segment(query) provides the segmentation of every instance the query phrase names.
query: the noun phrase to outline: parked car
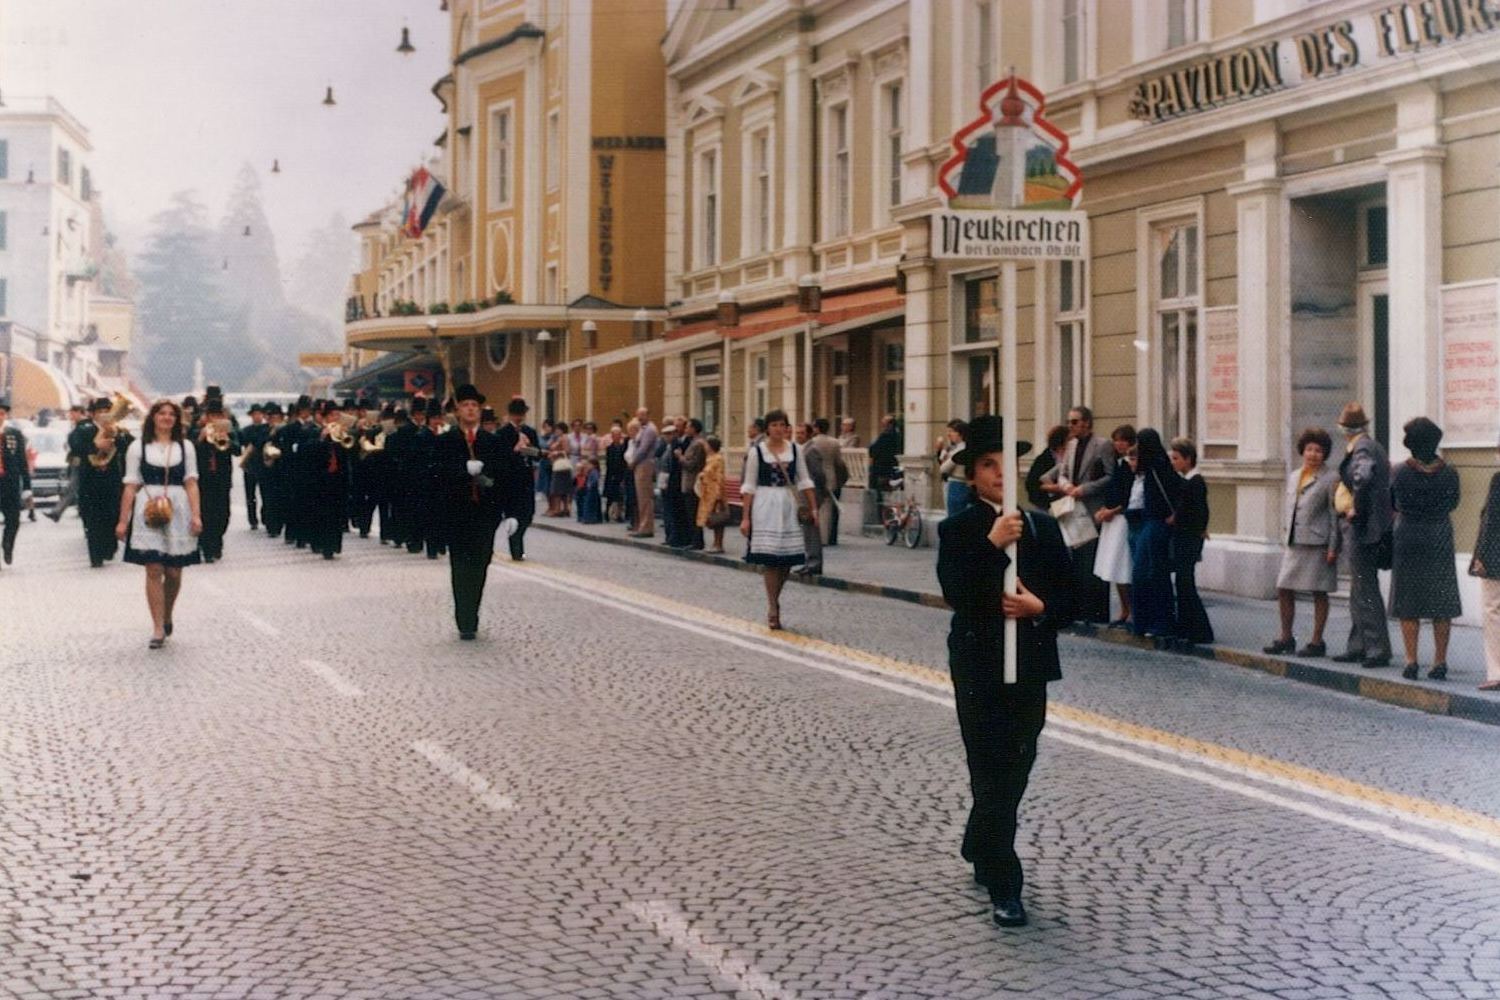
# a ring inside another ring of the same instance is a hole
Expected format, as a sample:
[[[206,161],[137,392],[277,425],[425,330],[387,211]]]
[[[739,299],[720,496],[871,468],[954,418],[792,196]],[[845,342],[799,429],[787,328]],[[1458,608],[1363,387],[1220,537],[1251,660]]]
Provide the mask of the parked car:
[[[27,427],[22,431],[26,435],[29,451],[35,455],[32,471],[32,486],[34,501],[39,506],[54,506],[58,501],[63,491],[65,478],[67,474],[67,437],[72,427],[66,422],[55,421],[44,427]]]

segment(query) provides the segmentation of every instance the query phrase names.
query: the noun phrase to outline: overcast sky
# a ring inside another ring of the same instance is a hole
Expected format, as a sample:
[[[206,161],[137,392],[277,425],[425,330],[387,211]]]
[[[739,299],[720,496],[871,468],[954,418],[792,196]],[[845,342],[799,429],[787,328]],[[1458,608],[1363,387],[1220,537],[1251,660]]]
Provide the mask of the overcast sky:
[[[301,253],[305,233],[341,210],[351,223],[380,206],[445,128],[440,105],[429,89],[447,70],[446,21],[438,0],[0,0],[0,91],[5,98],[53,94],[87,127],[93,143],[92,172],[111,225],[135,251],[150,219],[177,189],[196,188],[217,223],[229,187],[243,161],[262,171],[263,193],[284,269]],[[403,57],[395,52],[403,23],[410,27],[417,53]],[[330,82],[339,105],[331,108],[319,104]],[[269,175],[272,159],[280,159],[282,174]]]

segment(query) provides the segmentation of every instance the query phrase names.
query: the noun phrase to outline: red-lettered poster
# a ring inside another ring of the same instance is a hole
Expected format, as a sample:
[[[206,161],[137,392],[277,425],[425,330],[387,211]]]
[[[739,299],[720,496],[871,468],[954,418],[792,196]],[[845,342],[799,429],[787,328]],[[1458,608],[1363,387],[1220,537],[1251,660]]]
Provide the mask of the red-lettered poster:
[[[1500,435],[1500,282],[1484,281],[1443,287],[1441,296],[1443,425],[1445,447],[1494,447]]]
[[[1204,309],[1205,422],[1203,444],[1237,444],[1239,439],[1240,400],[1238,358],[1238,306]]]

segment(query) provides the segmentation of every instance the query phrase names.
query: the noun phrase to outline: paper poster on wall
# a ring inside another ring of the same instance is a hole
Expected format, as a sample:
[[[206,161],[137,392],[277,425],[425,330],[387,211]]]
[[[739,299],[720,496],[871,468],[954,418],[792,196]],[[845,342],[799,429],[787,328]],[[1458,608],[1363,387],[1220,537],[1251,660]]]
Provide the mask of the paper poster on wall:
[[[1238,306],[1227,306],[1204,310],[1204,332],[1205,422],[1203,444],[1238,444],[1239,435]]]
[[[1484,281],[1445,286],[1441,292],[1443,425],[1445,447],[1494,447],[1500,434],[1500,282]]]

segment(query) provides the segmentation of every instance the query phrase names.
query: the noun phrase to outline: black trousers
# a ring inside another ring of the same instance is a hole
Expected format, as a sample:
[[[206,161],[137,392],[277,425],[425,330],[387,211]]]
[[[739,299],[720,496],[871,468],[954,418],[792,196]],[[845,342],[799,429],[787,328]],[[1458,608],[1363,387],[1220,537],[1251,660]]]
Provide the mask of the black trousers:
[[[520,560],[524,558],[525,552],[524,538],[527,530],[531,524],[535,513],[535,494],[528,492],[518,492],[507,499],[505,515],[517,520],[517,529],[508,540],[509,551],[513,560]]]
[[[460,632],[477,632],[479,617],[479,610],[493,552],[493,528],[481,523],[455,526],[449,533],[448,546],[451,584],[454,597],[455,623]]]
[[[251,466],[247,465],[242,471],[243,475],[243,486],[245,497],[248,524],[253,528],[258,527],[259,519],[257,503],[257,492],[260,487],[260,479],[259,475],[251,471]]]
[[[200,538],[200,549],[206,558],[219,559],[223,554],[223,539],[230,522],[232,481],[226,480],[217,480],[200,477],[201,496],[200,500],[203,528]]]
[[[3,533],[0,533],[0,547],[5,555],[12,554],[21,519],[19,491],[13,492],[0,486],[0,513],[4,519]]]
[[[1079,620],[1092,623],[1108,623],[1110,619],[1110,599],[1109,584],[1094,575],[1095,558],[1097,553],[1098,543],[1096,539],[1073,549],[1073,568],[1077,597],[1077,616]]]
[[[115,528],[119,514],[119,493],[115,492],[112,498],[109,494],[85,494],[80,496],[79,509],[84,528],[91,566],[112,560],[117,552],[118,542],[115,535]]]
[[[1185,556],[1176,560],[1175,570],[1176,612],[1178,637],[1192,643],[1211,644],[1215,638],[1213,629],[1197,587],[1195,578],[1197,558]]]
[[[976,879],[998,897],[1019,897],[1024,883],[1023,867],[1015,849],[1019,807],[1037,756],[1037,741],[1046,721],[1046,685],[1042,683],[1003,684],[994,679],[966,680],[962,671],[954,669],[955,700],[966,753],[973,802],[962,841],[962,856],[974,867]]]
[[[269,475],[258,479],[262,500],[262,517],[268,534],[272,537],[277,537],[285,526],[284,503],[285,505],[284,486],[277,478]]]

